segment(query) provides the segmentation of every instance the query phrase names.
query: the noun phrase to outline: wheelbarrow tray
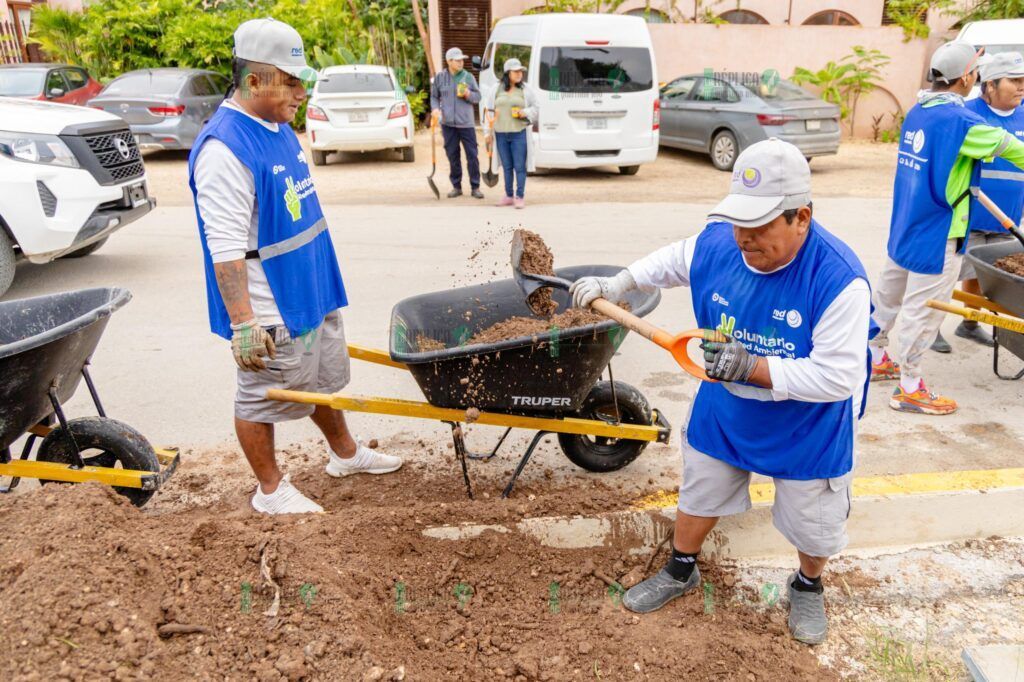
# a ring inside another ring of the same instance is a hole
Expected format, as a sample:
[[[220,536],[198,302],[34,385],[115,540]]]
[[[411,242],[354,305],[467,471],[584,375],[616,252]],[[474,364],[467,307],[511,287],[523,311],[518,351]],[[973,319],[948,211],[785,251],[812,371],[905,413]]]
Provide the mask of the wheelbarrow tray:
[[[0,303],[0,406],[0,451],[8,447],[31,428],[54,411],[48,392],[53,387],[60,403],[69,400],[74,393],[82,376],[82,368],[92,355],[107,324],[110,314],[130,300],[131,293],[121,288],[92,288]]]
[[[989,299],[1010,311],[1018,317],[1024,318],[1024,277],[1014,275],[995,266],[994,262],[1003,257],[1024,251],[1024,248],[1016,240],[978,246],[969,250],[966,256],[974,266],[983,294]],[[998,344],[1019,358],[1024,359],[1024,335],[1004,329],[995,328],[995,332]]]
[[[523,336],[489,344],[466,344],[475,333],[513,316],[534,317],[513,278],[483,284],[415,296],[399,302],[392,310],[390,337],[390,358],[407,366],[431,406],[460,409],[473,408],[517,414],[565,415],[575,413],[601,376],[627,332],[613,320],[585,326],[551,330],[539,336]],[[557,269],[558,276],[572,281],[585,276],[611,276],[622,270],[620,266],[586,265]],[[660,300],[660,292],[632,291],[626,300],[633,313],[642,317],[654,310]],[[421,351],[417,343],[421,336],[444,342],[446,349]],[[571,307],[568,291],[554,289],[552,295],[560,311]]]

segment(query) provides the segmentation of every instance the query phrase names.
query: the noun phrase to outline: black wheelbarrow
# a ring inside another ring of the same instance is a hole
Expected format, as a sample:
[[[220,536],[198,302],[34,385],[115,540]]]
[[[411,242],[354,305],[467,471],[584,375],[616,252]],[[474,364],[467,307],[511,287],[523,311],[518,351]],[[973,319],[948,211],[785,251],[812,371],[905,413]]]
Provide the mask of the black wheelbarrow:
[[[1015,372],[1005,373],[1000,369],[1000,348],[1004,349],[1019,359],[1024,360],[1024,278],[1010,273],[994,265],[995,261],[1003,257],[1024,251],[1021,245],[1013,240],[1007,242],[983,245],[970,249],[965,256],[974,266],[983,296],[977,296],[958,290],[953,291],[953,298],[972,307],[966,307],[930,300],[928,306],[972,320],[992,325],[995,344],[993,351],[993,371],[1000,379],[1017,380],[1024,377],[1024,369]]]
[[[354,345],[348,347],[353,358],[409,370],[428,402],[279,390],[268,390],[269,399],[331,406],[335,409],[439,420],[449,424],[469,497],[473,497],[465,460],[493,458],[514,427],[537,431],[505,488],[503,497],[507,497],[543,436],[556,433],[562,452],[575,464],[589,471],[606,472],[622,469],[639,456],[649,442],[668,442],[672,428],[660,412],[652,408],[639,390],[614,378],[610,361],[628,332],[612,320],[563,330],[553,326],[542,334],[513,338],[490,344],[468,344],[475,333],[512,316],[532,317],[522,291],[512,278],[490,283],[415,296],[399,302],[391,312],[390,353]],[[490,451],[481,455],[467,451],[461,424],[468,422],[506,427],[502,436]],[[646,293],[637,290],[630,293],[627,302],[633,313],[641,317],[653,311],[660,300],[660,292]],[[590,275],[609,276],[622,270],[616,266],[579,266],[558,269],[558,276],[571,280]],[[570,307],[568,292],[556,290],[552,294],[561,311]]]
[[[98,481],[108,484],[138,507],[144,504],[175,470],[179,462],[177,449],[155,449],[144,436],[125,423],[107,417],[89,372],[89,361],[112,313],[130,300],[132,294],[120,288],[93,288],[0,303],[0,476],[12,479],[0,492],[11,492],[23,478],[35,478],[44,483]],[[62,405],[72,397],[84,377],[98,416],[67,419]],[[28,434],[18,460],[11,457],[11,446],[24,434]],[[32,460],[31,455],[37,439],[41,439]]]

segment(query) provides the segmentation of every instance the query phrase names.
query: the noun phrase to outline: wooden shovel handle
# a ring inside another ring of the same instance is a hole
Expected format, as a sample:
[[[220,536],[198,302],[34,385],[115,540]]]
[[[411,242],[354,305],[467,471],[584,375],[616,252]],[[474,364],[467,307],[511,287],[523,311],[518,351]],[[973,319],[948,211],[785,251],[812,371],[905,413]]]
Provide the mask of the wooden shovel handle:
[[[656,336],[668,334],[666,332],[618,306],[606,299],[598,298],[590,304],[593,309],[601,313],[630,330],[635,332],[656,343]]]

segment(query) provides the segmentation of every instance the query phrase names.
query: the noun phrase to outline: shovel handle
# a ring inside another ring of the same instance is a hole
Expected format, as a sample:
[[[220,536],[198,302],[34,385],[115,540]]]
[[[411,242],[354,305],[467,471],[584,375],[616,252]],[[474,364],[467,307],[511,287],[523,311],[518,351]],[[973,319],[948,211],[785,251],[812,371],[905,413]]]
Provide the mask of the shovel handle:
[[[979,189],[976,193],[976,198],[1001,224],[1007,230],[1024,245],[1024,234],[1021,233],[1020,229],[985,193]]]
[[[664,331],[605,299],[599,297],[590,304],[592,308],[617,322],[628,329],[637,333],[651,341],[657,343],[656,339],[657,335],[668,335]]]

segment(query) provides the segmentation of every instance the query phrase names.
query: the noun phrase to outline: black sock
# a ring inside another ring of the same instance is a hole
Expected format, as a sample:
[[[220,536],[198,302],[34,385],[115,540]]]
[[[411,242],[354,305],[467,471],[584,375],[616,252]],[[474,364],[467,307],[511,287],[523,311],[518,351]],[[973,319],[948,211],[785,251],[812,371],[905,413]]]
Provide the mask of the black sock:
[[[821,577],[813,578],[809,578],[802,573],[799,569],[792,585],[795,590],[805,592],[811,592],[821,594],[823,591],[823,587]]]
[[[691,554],[678,551],[673,546],[671,556],[664,569],[676,580],[683,582],[689,579],[696,565],[696,560],[698,553]]]

